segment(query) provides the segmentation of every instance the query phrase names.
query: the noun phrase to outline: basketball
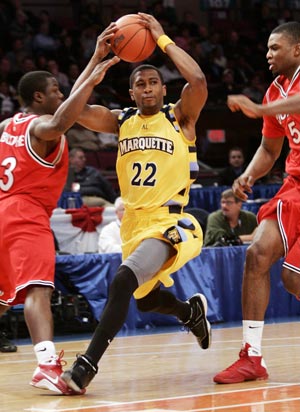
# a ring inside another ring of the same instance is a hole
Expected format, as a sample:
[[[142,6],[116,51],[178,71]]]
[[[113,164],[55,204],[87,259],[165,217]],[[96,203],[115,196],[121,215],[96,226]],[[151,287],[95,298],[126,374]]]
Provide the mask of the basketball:
[[[118,29],[111,40],[111,49],[121,59],[128,62],[139,62],[148,58],[153,52],[156,46],[156,44],[151,34],[150,30],[145,27],[138,22],[138,15],[134,14],[130,14],[120,17],[116,22]]]

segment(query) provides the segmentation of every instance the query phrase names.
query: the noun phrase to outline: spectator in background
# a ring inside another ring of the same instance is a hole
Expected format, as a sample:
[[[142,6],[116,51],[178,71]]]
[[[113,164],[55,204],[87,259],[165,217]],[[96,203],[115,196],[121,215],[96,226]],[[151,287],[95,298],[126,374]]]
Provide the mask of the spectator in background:
[[[80,185],[79,193],[81,193],[83,204],[90,207],[99,206],[112,206],[117,196],[109,181],[102,175],[100,171],[94,167],[86,165],[86,157],[84,151],[79,148],[73,148],[69,154],[69,161],[70,167],[72,167],[74,171],[74,182]]]
[[[219,184],[222,185],[231,186],[236,178],[242,174],[246,167],[245,162],[243,150],[239,147],[234,147],[229,150],[228,158],[229,166],[222,170],[219,175]]]
[[[174,40],[178,46],[182,48],[187,52],[191,51],[190,50],[191,36],[190,36],[188,28],[187,28],[183,25],[182,25],[175,35]]]
[[[9,28],[9,34],[12,40],[17,39],[15,38],[20,38],[24,40],[24,42],[28,43],[31,40],[34,30],[28,20],[28,17],[25,11],[24,11],[20,8],[16,9],[16,13],[15,17],[12,21]]]
[[[0,112],[1,118],[8,117],[15,113],[19,107],[19,103],[16,97],[16,91],[11,87],[10,86],[7,81],[3,80],[1,81],[0,79]]]
[[[243,54],[235,56],[233,59],[228,60],[228,68],[229,68],[233,71],[234,77],[235,82],[238,86],[240,88],[244,87],[250,80],[254,74],[255,70],[252,66],[249,60],[250,60],[249,55],[249,53],[251,57],[251,52],[249,52],[247,47],[245,45],[245,50]]]
[[[34,53],[37,54],[41,53],[46,55],[49,58],[54,58],[55,54],[56,51],[59,45],[58,41],[49,33],[49,23],[47,22],[41,22],[37,33],[33,36],[32,45]]]
[[[13,73],[17,73],[20,69],[22,60],[26,57],[26,56],[31,55],[31,50],[26,49],[24,42],[22,38],[15,38],[12,42],[12,46],[10,50],[6,53],[5,57],[10,60],[9,71],[9,72]],[[19,77],[17,75],[16,79],[18,80]]]
[[[233,59],[235,56],[240,55],[243,53],[243,49],[244,45],[243,42],[240,38],[240,36],[239,32],[233,29],[227,33],[226,34],[226,38],[224,44],[224,52],[228,59]]]
[[[89,26],[94,25],[98,27],[99,32],[103,30],[104,26],[102,19],[103,13],[102,7],[98,1],[94,0],[91,0],[87,2],[82,2],[82,7],[80,19],[80,25],[82,29]]]
[[[118,145],[118,136],[112,133],[98,132],[97,134],[97,138],[98,138],[100,143],[101,149],[107,149],[111,150],[113,149],[117,149]]]
[[[81,65],[82,55],[82,51],[81,46],[77,44],[78,38],[73,34],[72,36],[69,32],[65,32],[61,34],[60,39],[59,46],[56,52],[56,56],[57,60],[60,64],[61,69],[66,72],[67,72],[70,65],[73,64]]]
[[[103,227],[99,236],[98,247],[98,253],[122,253],[121,246],[122,242],[121,240],[120,231],[121,221],[123,217],[124,211],[125,210],[123,201],[121,197],[118,197],[115,201],[114,205],[115,207],[115,211],[117,218],[113,221]]]
[[[193,12],[189,10],[188,10],[184,12],[183,17],[183,22],[181,26],[183,26],[188,30],[190,37],[194,38],[198,37],[199,31],[199,26],[196,18]]]
[[[242,210],[242,201],[236,197],[231,189],[227,189],[221,193],[221,209],[211,213],[208,218],[204,241],[204,246],[222,246],[243,244],[244,242],[248,243],[252,241],[257,226],[256,215],[249,211]]]
[[[67,69],[67,74],[69,86],[70,90],[68,91],[68,95],[72,88],[75,83],[76,79],[79,77],[80,73],[80,69],[78,64],[76,63],[70,63]]]
[[[97,133],[85,128],[78,123],[75,123],[68,131],[66,134],[68,145],[70,149],[76,148],[80,148],[84,151],[96,151],[101,150],[102,146],[99,138]]]
[[[223,72],[221,78],[221,83],[216,87],[213,98],[219,104],[225,104],[227,100],[228,95],[240,93],[240,87],[237,83],[235,78],[235,74],[232,69],[226,68]],[[218,79],[218,75],[219,71],[216,72],[215,70],[221,68],[216,66],[215,62],[210,62],[209,69],[212,77],[216,82]]]
[[[214,32],[210,34],[208,34],[208,36],[201,41],[201,44],[204,55],[208,58],[208,57],[213,49],[218,46],[219,46],[221,54],[224,54],[224,51],[223,46],[221,42],[221,36],[219,32]]]
[[[209,78],[211,84],[219,85],[216,89],[217,93],[216,100],[219,100],[221,102],[226,101],[228,91],[226,89],[230,86],[227,86],[227,80],[229,71],[223,67],[219,64],[220,60],[218,59],[220,58],[219,51],[216,46],[211,50],[207,56],[207,61],[206,68]],[[233,83],[233,79],[230,78],[229,84]],[[224,81],[224,85],[220,83]],[[231,91],[231,86],[230,89]]]
[[[39,54],[35,59],[36,63],[36,69],[39,70],[47,71],[48,69],[48,61],[47,57],[43,54]]]
[[[266,89],[264,82],[262,80],[263,76],[262,73],[255,73],[252,77],[249,83],[246,87],[242,89],[242,94],[246,95],[247,97],[256,103],[261,103],[263,99]]]
[[[33,58],[29,56],[25,56],[21,63],[21,68],[20,66],[21,72],[20,70],[20,75],[23,75],[32,71],[34,71],[36,70],[36,66],[35,62]]]
[[[41,10],[40,11],[38,17],[39,24],[45,23],[47,26],[48,27],[47,31],[50,37],[57,38],[60,34],[63,29],[63,27],[56,23],[49,13],[48,10],[44,9],[43,9]]]
[[[61,71],[58,63],[55,59],[52,59],[48,60],[47,68],[49,72],[51,72],[58,82],[61,90],[65,96],[68,96],[70,91],[70,85],[68,77],[65,73]]]
[[[180,81],[184,82],[184,79],[173,62],[173,61],[168,58],[168,57],[163,56],[164,60],[163,59],[163,63],[159,68],[159,69],[162,74],[165,83],[167,84],[171,82],[179,80]]]
[[[7,81],[10,85],[16,89],[19,77],[20,77],[20,71],[17,71],[15,66],[14,68],[10,60],[7,56],[5,56],[1,58],[0,63],[0,76],[1,80]]]
[[[92,55],[97,41],[98,27],[98,26],[94,24],[86,27],[81,31],[79,39],[79,45],[77,46],[81,47],[82,53],[83,63],[85,64],[91,56]]]

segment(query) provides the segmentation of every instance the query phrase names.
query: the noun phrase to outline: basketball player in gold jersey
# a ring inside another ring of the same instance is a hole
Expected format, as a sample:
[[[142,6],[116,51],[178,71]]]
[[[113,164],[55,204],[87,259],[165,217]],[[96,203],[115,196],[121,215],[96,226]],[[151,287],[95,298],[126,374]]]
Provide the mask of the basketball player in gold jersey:
[[[193,332],[203,350],[210,346],[210,325],[206,318],[207,306],[206,298],[201,294],[197,293],[185,302],[179,300],[169,291],[160,289],[161,284],[169,288],[174,283],[170,276],[188,261],[200,253],[203,240],[201,228],[193,216],[183,213],[183,208],[188,202],[189,190],[198,173],[195,140],[195,125],[207,98],[207,86],[205,76],[197,63],[165,34],[159,22],[151,15],[139,13],[141,22],[149,29],[158,46],[168,55],[187,82],[183,88],[180,98],[175,104],[164,105],[166,90],[162,76],[158,69],[150,65],[143,65],[134,69],[130,77],[130,97],[137,107],[121,110],[110,110],[102,106],[86,106],[79,120],[82,125],[92,130],[118,134],[119,140],[117,171],[121,193],[125,207],[125,211],[121,227],[123,261],[110,286],[108,302],[99,321],[93,337],[85,354],[79,355],[71,368],[62,374],[62,378],[74,391],[80,391],[88,385],[98,371],[97,365],[108,346],[122,326],[126,318],[131,297],[134,295],[139,310],[174,315]],[[112,23],[99,37],[95,52],[85,70],[74,85],[73,92],[84,81],[96,64],[104,58],[110,50],[109,39],[113,36],[107,32],[116,24]]]

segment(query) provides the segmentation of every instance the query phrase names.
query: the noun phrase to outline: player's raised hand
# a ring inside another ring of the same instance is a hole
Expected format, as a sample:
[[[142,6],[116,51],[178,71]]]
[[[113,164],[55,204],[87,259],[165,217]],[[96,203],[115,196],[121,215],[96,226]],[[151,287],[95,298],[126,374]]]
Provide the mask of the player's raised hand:
[[[120,58],[116,56],[115,56],[110,59],[105,60],[97,64],[90,76],[90,79],[93,83],[95,85],[99,84],[103,79],[108,69],[119,62]]]
[[[118,28],[115,22],[113,22],[105,29],[104,29],[102,33],[98,36],[96,46],[94,53],[94,57],[99,59],[100,62],[111,50],[110,46],[109,41],[114,35],[114,34],[118,29]]]
[[[236,196],[240,199],[244,201],[248,200],[248,195],[244,192],[251,193],[252,193],[252,187],[254,183],[254,179],[251,176],[242,175],[235,179],[232,186],[232,189],[235,195]]]
[[[145,25],[151,32],[152,36],[156,42],[161,35],[165,34],[164,33],[164,30],[162,26],[159,22],[159,21],[155,19],[152,15],[144,13],[139,12],[138,14],[141,19],[141,23]]]

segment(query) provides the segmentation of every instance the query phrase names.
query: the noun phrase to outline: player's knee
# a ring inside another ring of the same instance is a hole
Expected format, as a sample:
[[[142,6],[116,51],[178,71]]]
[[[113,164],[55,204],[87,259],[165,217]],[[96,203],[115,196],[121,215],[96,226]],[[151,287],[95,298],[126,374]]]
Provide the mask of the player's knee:
[[[121,265],[118,270],[110,286],[109,293],[110,291],[110,296],[114,296],[115,297],[119,295],[123,295],[125,294],[132,295],[134,291],[138,286],[138,283],[136,277],[132,271],[131,269],[130,269],[126,266]]]
[[[271,265],[272,259],[272,251],[268,250],[265,245],[260,242],[253,242],[247,250],[246,255],[246,268],[248,272],[255,273],[263,273],[268,271]]]

